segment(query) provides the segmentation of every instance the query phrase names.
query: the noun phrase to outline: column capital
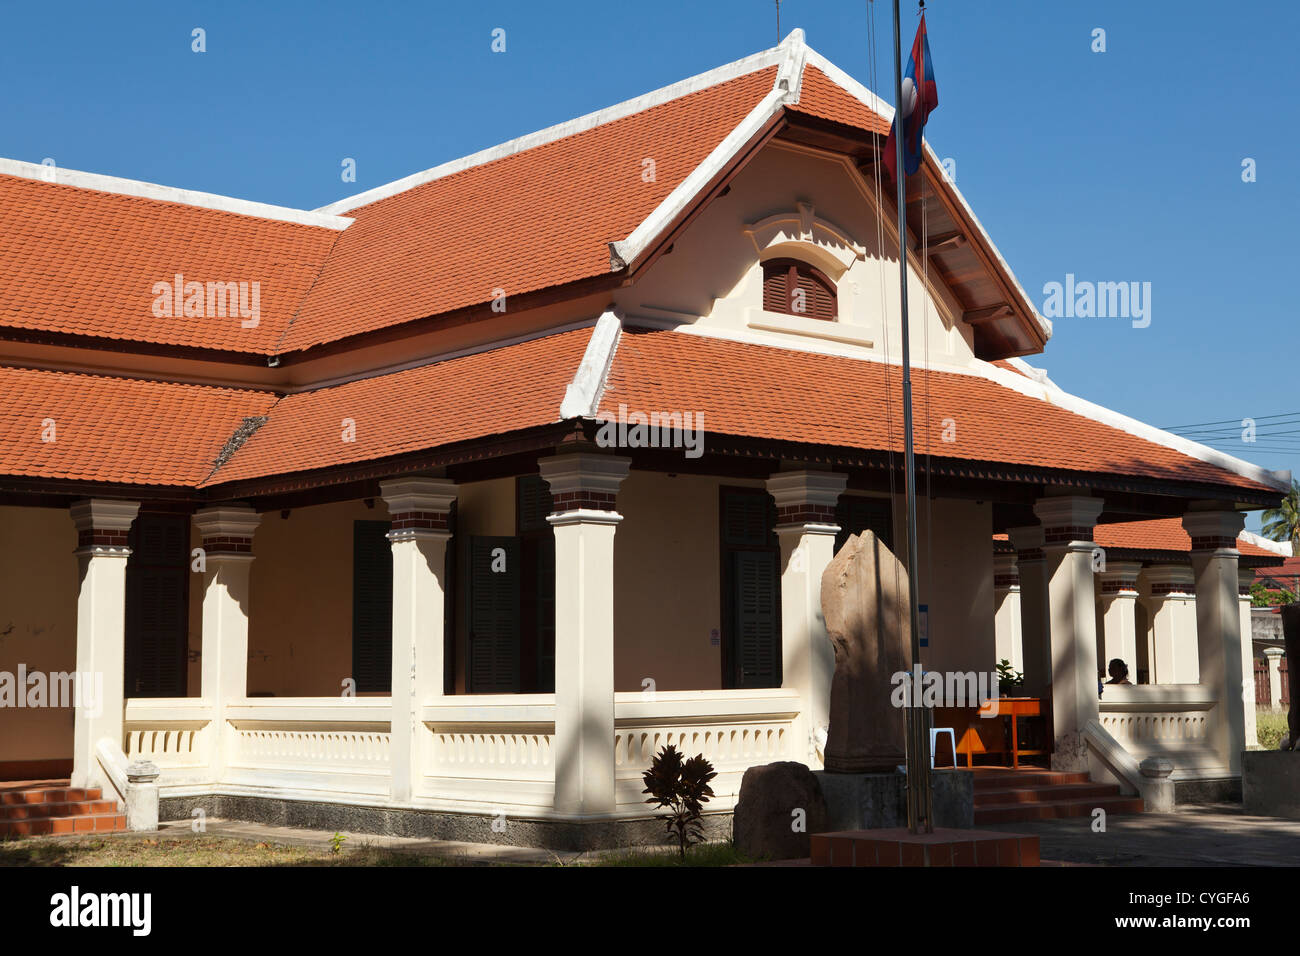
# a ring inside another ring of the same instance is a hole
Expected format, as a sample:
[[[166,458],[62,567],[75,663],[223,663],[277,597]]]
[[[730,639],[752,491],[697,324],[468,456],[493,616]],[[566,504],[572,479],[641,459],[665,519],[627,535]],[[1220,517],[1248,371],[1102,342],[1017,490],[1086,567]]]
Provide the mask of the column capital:
[[[1135,596],[1137,592],[1137,579],[1142,570],[1142,562],[1121,562],[1108,562],[1106,570],[1097,572],[1097,578],[1100,586],[1099,593],[1103,596],[1132,592]]]
[[[1009,539],[1017,552],[1017,563],[1022,564],[1028,562],[1045,560],[1042,549],[1044,544],[1044,532],[1041,524],[1010,528],[1007,531]]]
[[[1144,572],[1150,587],[1152,598],[1162,599],[1171,596],[1186,597],[1195,596],[1195,576],[1191,566],[1173,565],[1149,567]]]
[[[1017,564],[1017,555],[1012,552],[995,552],[993,556],[993,582],[995,591],[1002,591],[1019,590],[1020,585]]]
[[[449,538],[449,515],[458,494],[457,484],[450,479],[429,477],[410,477],[380,481],[381,495],[388,508],[392,524],[387,536],[391,542],[430,538]]]
[[[128,557],[131,552],[128,543],[129,530],[140,509],[140,502],[105,499],[82,499],[73,503],[69,510],[78,534],[77,554]]]
[[[1282,648],[1271,646],[1263,648],[1263,653],[1267,659],[1268,658],[1278,660],[1285,654],[1285,650]]]
[[[626,457],[579,452],[540,459],[538,463],[541,476],[549,485],[553,506],[552,517],[569,513],[616,513],[616,498],[619,487],[629,472],[631,459]],[[608,515],[604,515],[607,524]]]
[[[1033,508],[1044,530],[1044,547],[1058,547],[1067,545],[1074,541],[1092,542],[1095,523],[1104,506],[1103,499],[1077,495],[1046,496],[1035,502]]]
[[[766,482],[767,491],[775,501],[777,509],[777,530],[799,529],[834,534],[840,530],[836,520],[836,505],[846,485],[848,476],[842,473],[805,470],[792,470],[774,473]]]
[[[1237,539],[1244,526],[1244,513],[1228,509],[1224,510],[1189,512],[1182,517],[1182,525],[1192,540],[1192,552],[1236,550]]]
[[[260,514],[250,506],[243,504],[224,504],[197,510],[193,516],[193,521],[202,538],[204,551],[208,557],[221,556],[239,557],[251,560],[253,535],[261,519]]]

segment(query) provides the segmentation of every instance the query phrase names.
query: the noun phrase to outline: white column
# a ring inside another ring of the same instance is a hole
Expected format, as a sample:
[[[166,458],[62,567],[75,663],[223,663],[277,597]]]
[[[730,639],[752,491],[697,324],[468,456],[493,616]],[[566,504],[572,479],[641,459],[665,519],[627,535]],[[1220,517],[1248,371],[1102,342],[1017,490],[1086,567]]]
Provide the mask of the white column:
[[[420,709],[444,694],[444,609],[446,549],[450,534],[447,521],[458,491],[454,482],[443,478],[416,477],[381,482],[380,487],[392,521],[389,535],[393,557],[391,716],[391,796],[394,803],[408,803],[416,792],[426,763],[425,739],[420,721]]]
[[[1034,525],[1008,529],[1008,535],[1017,552],[1017,570],[1020,586],[1022,669],[1025,676],[1024,691],[1025,695],[1046,699],[1050,697],[1051,683],[1051,663],[1049,643],[1050,630],[1046,558],[1043,548],[1044,539],[1042,526]]]
[[[124,696],[125,606],[126,563],[131,551],[127,544],[129,529],[139,510],[139,502],[89,499],[73,503],[70,512],[78,533],[77,556],[80,582],[77,603],[76,660],[79,696],[74,711],[73,788],[97,787],[107,790],[110,784],[94,753],[100,739],[108,738],[117,748],[123,746]]]
[[[1257,709],[1252,633],[1251,599],[1250,588],[1254,580],[1254,570],[1249,568],[1238,568],[1238,602],[1240,618],[1242,663],[1243,704],[1245,716],[1245,741],[1248,748],[1258,746],[1257,723]]]
[[[195,512],[193,521],[202,538],[204,569],[204,588],[202,601],[201,686],[202,696],[213,708],[210,760],[214,780],[220,780],[226,767],[226,748],[229,738],[226,725],[228,706],[246,701],[252,540],[261,516],[248,505],[232,504],[206,508]]]
[[[1183,524],[1192,540],[1191,559],[1196,578],[1197,636],[1201,685],[1212,688],[1219,697],[1217,716],[1211,727],[1212,740],[1230,773],[1240,773],[1242,752],[1245,748],[1245,711],[1243,690],[1241,614],[1238,601],[1239,577],[1237,538],[1244,525],[1244,515],[1234,510],[1191,511],[1183,517]]]
[[[547,519],[554,529],[556,553],[555,621],[556,631],[555,689],[556,702],[555,745],[555,810],[580,817],[609,815],[615,808],[614,719],[614,533],[622,517],[615,509],[617,490],[631,466],[628,458],[578,452],[539,460],[540,473],[550,486],[554,511]]]
[[[1148,604],[1151,616],[1152,640],[1149,681],[1153,684],[1195,684],[1200,680],[1196,635],[1196,591],[1193,572],[1187,565],[1162,565],[1145,568],[1143,575],[1150,589]]]
[[[1270,709],[1275,710],[1281,709],[1282,692],[1281,673],[1280,665],[1285,652],[1281,647],[1265,647],[1264,652],[1268,668],[1270,687],[1270,699],[1268,703]]]
[[[994,604],[997,663],[1007,659],[1014,670],[1024,672],[1024,656],[1022,642],[1022,621],[1021,588],[1017,565],[1017,555],[1013,552],[996,552],[994,556]]]
[[[1107,674],[1109,661],[1120,658],[1128,666],[1132,683],[1137,684],[1137,644],[1136,623],[1137,577],[1141,570],[1140,562],[1107,562],[1106,570],[1097,574],[1103,620],[1103,642],[1104,659],[1098,661],[1102,674]]]
[[[1093,557],[1097,547],[1092,539],[1094,522],[1103,509],[1103,500],[1090,497],[1069,495],[1041,498],[1033,507],[1043,526],[1048,592],[1053,737],[1052,770],[1083,773],[1089,770],[1088,747],[1082,732],[1085,723],[1098,717],[1097,649]]]
[[[794,741],[807,740],[806,762],[814,770],[823,768],[823,749],[829,722],[830,692],[835,664],[834,650],[827,633],[821,607],[821,577],[834,555],[835,536],[841,530],[835,519],[836,503],[848,480],[845,474],[798,470],[775,473],[766,484],[778,507],[776,529],[781,549],[782,686],[799,689],[802,705]]]

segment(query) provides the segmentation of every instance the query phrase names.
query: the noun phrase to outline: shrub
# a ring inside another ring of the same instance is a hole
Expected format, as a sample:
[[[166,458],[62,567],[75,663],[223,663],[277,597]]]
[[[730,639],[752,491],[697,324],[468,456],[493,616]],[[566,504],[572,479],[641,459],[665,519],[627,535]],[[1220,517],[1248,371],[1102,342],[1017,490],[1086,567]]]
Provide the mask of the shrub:
[[[645,802],[668,810],[665,820],[667,832],[676,838],[683,861],[688,845],[704,841],[702,818],[703,805],[714,795],[709,783],[717,774],[701,753],[688,760],[669,743],[654,757],[650,769],[643,772],[644,793],[649,794]]]

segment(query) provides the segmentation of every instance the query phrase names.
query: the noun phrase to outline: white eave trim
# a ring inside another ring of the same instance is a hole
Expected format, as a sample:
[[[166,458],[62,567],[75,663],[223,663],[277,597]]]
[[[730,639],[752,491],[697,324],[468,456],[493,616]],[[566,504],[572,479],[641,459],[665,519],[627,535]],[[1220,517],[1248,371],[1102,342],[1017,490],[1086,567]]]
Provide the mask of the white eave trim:
[[[1289,542],[1279,542],[1248,531],[1241,531],[1237,537],[1241,540],[1281,556],[1289,558],[1293,556],[1292,549]]]
[[[338,214],[359,208],[430,182],[609,123],[782,62],[787,52],[778,46],[601,110],[552,126],[423,171],[321,207],[317,212]]]
[[[180,188],[4,158],[0,158],[0,174],[59,185],[216,210],[241,215],[341,231],[352,223],[353,219],[319,212],[295,209]]]
[[[594,418],[598,410],[609,372],[612,366],[622,328],[621,320],[614,311],[606,311],[597,320],[582,359],[571,382],[567,387],[559,412],[559,421],[579,418]]]

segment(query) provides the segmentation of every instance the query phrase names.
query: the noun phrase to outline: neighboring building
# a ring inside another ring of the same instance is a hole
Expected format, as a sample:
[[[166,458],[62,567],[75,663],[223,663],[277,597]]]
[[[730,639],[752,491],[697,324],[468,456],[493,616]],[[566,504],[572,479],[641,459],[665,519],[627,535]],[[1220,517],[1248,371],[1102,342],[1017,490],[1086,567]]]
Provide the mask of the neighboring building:
[[[666,741],[708,756],[718,769],[716,811],[730,810],[746,767],[787,758],[818,766],[834,660],[818,606],[821,573],[847,534],[873,528],[898,552],[902,481],[897,255],[891,192],[874,165],[891,113],[868,90],[804,45],[798,30],[779,47],[617,106],[308,213],[10,161],[0,164],[0,528],[0,671],[85,672],[103,676],[102,709],[6,711],[0,770],[22,778],[69,771],[77,784],[105,782],[98,744],[161,765],[164,815],[185,816],[192,805],[265,815],[270,805],[349,808],[351,829],[391,824],[390,808],[422,811],[409,828],[465,827],[463,815],[536,820],[526,839],[581,842],[570,825],[644,818],[641,772]],[[1008,533],[1017,550],[1023,665],[1031,692],[1051,699],[1053,766],[1105,775],[1099,747],[1172,756],[1182,779],[1233,780],[1245,741],[1237,538],[1245,510],[1277,506],[1290,480],[1065,393],[1015,359],[1042,350],[1051,332],[932,153],[908,192],[910,287],[922,493],[918,553],[931,671],[992,671],[998,655],[992,534]],[[1097,598],[1133,581],[1093,576],[1094,534],[1145,517],[1189,530],[1190,568],[1177,582],[1156,556],[1146,574],[1163,603],[1194,580],[1200,614],[1185,619],[1168,687],[1138,686],[1097,703]]]

